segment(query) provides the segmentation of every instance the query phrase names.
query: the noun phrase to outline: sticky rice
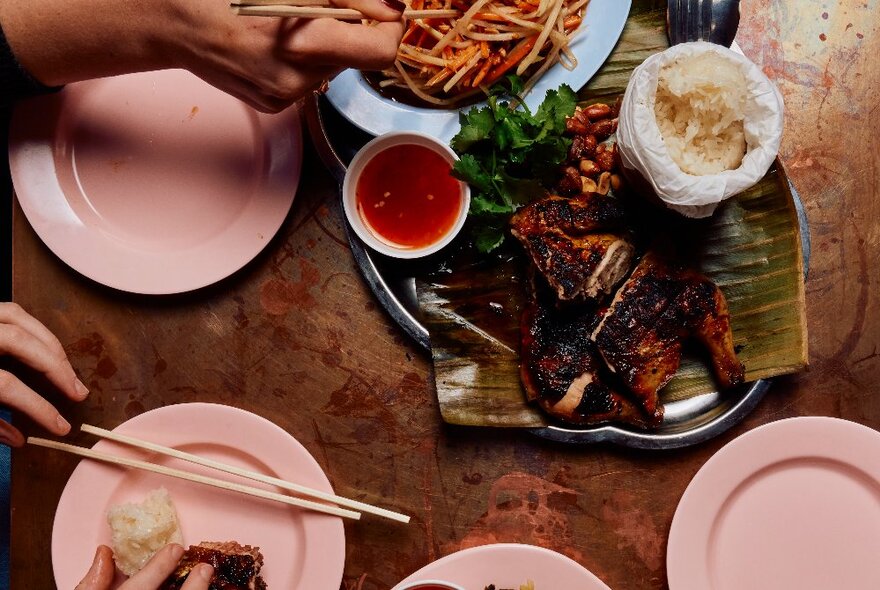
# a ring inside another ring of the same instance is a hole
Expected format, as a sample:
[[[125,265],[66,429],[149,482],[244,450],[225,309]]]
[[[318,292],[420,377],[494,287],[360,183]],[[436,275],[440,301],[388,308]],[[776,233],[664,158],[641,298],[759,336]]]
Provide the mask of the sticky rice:
[[[166,489],[159,488],[150,492],[142,503],[127,503],[111,506],[107,515],[108,521],[112,531],[111,539],[115,562],[120,571],[129,576],[138,572],[156,552],[168,543],[182,543],[182,537],[176,510]]]
[[[744,128],[745,108],[748,97],[748,84],[740,65],[713,52],[695,54],[682,56],[660,68],[654,107],[655,115],[660,132],[670,156],[683,172],[697,176],[714,174],[739,168],[747,149]]]

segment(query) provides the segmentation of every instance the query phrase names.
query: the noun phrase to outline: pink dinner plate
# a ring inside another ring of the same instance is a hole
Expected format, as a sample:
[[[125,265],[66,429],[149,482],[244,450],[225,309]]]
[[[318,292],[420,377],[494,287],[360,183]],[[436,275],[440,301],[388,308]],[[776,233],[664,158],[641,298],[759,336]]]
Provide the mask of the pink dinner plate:
[[[422,568],[398,584],[395,590],[406,584],[422,580],[440,580],[457,584],[468,590],[482,590],[491,583],[498,588],[518,588],[529,581],[533,581],[536,590],[610,590],[607,586],[593,574],[575,561],[554,551],[535,546],[520,544],[492,544],[463,550],[444,557]]]
[[[674,516],[668,543],[667,566],[670,590],[827,590],[834,587],[855,590],[877,589],[880,571],[880,433],[862,425],[829,417],[800,417],[771,423],[744,434],[724,447],[703,466],[686,489]]]
[[[62,494],[56,512],[52,537],[52,558],[57,588],[74,588],[90,566],[97,544],[110,544],[110,531],[106,516],[109,506],[123,502],[142,501],[148,492],[161,486],[168,490],[179,517],[185,546],[205,541],[235,541],[260,548],[265,561],[262,573],[268,587],[287,590],[339,590],[344,567],[345,539],[340,518],[151,473],[84,460],[75,469]],[[243,410],[216,404],[194,403],[168,406],[141,414],[117,427],[114,431],[332,493],[332,486],[316,461],[300,443],[281,428],[263,418]],[[213,470],[109,441],[99,441],[93,448],[218,478],[269,489],[273,488]],[[118,574],[115,588],[124,578]]]
[[[9,159],[15,190],[23,212],[43,242],[70,267],[99,283],[125,291],[148,294],[166,294],[194,290],[225,278],[253,259],[277,232],[290,209],[299,180],[302,152],[299,113],[294,107],[277,115],[264,115],[182,70],[166,70],[93,80],[69,85],[62,92],[25,101],[16,108],[10,132]]]

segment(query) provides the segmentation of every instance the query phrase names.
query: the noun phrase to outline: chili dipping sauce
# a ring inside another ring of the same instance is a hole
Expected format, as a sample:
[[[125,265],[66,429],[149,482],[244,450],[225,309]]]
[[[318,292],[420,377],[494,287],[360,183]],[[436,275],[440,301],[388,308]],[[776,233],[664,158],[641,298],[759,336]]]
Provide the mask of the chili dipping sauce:
[[[403,248],[423,248],[439,241],[455,226],[462,204],[460,181],[451,176],[451,166],[444,157],[430,148],[413,144],[404,144],[390,147],[376,154],[364,167],[357,181],[355,193],[358,212],[366,226],[379,238],[392,245]]]

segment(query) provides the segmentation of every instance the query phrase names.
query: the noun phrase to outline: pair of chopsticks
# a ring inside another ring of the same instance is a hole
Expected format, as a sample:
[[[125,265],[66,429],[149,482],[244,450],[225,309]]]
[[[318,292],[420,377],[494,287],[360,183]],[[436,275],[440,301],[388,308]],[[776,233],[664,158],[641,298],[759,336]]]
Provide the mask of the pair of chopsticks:
[[[27,442],[34,445],[62,451],[91,459],[142,470],[278,502],[332,515],[359,520],[362,512],[404,523],[410,522],[410,517],[399,513],[362,502],[313,489],[277,478],[265,475],[132,437],[116,433],[83,423],[81,431],[128,445],[256,481],[276,486],[303,496],[329,502],[336,505],[326,504],[261,489],[130,458],[122,457],[96,450],[36,437],[28,437]]]
[[[310,18],[333,18],[339,20],[360,20],[368,18],[358,10],[343,8],[334,8],[329,0],[242,0],[229,5],[236,15],[246,16],[285,17]],[[454,9],[430,9],[420,10],[406,9],[403,14],[405,18],[412,20],[430,18],[450,18],[462,15],[461,11]]]

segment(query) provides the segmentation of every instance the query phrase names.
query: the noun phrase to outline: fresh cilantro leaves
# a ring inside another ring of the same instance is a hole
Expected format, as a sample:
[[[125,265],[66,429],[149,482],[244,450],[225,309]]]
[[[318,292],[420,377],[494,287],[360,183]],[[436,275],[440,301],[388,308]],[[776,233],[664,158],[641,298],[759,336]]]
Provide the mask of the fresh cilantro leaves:
[[[566,117],[573,114],[577,100],[576,93],[567,85],[548,91],[544,100],[535,113],[531,113],[518,96],[522,91],[521,81],[515,77],[508,77],[506,84],[493,87],[485,107],[472,109],[460,115],[461,129],[450,144],[460,157],[453,170],[453,175],[471,185],[473,191],[470,212],[474,242],[480,252],[490,252],[500,246],[505,238],[508,219],[518,208],[543,195],[557,178],[559,166],[565,159],[571,141],[564,136]],[[513,100],[521,107],[512,107]]]

